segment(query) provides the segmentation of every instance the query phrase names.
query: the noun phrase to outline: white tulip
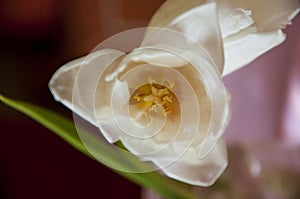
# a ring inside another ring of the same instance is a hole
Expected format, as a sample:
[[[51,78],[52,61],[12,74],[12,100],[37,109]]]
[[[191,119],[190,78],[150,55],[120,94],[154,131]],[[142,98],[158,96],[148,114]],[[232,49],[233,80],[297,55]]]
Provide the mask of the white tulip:
[[[260,20],[257,24],[253,22],[260,15],[251,10],[250,2],[246,7],[234,7],[238,1],[227,1],[221,2],[197,0],[184,1],[180,0],[170,0],[165,2],[153,17],[149,26],[155,26],[160,28],[147,28],[144,39],[139,47],[126,54],[118,50],[110,49],[99,50],[85,57],[73,61],[61,67],[53,76],[49,84],[51,91],[56,99],[100,129],[102,133],[109,143],[114,143],[120,140],[128,150],[144,161],[151,161],[168,176],[193,185],[206,186],[213,184],[227,166],[227,156],[226,149],[222,135],[230,119],[230,98],[222,83],[221,74],[227,74],[250,61],[271,47],[267,44],[268,36],[272,37],[279,30],[271,22]],[[248,38],[257,38],[259,42],[267,42],[262,47],[258,46],[255,52],[243,50],[239,43],[244,41]],[[236,51],[242,52],[239,58],[231,57]],[[225,69],[224,64],[223,51],[225,51]],[[291,16],[289,12],[283,16]],[[248,32],[254,28],[256,32]]]

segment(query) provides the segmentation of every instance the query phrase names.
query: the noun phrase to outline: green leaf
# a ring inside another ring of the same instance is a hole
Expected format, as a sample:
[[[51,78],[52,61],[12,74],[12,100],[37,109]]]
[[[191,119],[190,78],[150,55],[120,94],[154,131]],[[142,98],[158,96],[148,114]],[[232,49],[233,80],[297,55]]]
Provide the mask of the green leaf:
[[[47,128],[53,132],[79,151],[93,159],[99,161],[110,168],[115,168],[114,171],[135,183],[147,188],[151,189],[165,198],[176,199],[185,199],[194,198],[191,187],[185,184],[163,176],[157,172],[137,173],[124,172],[118,168],[126,169],[126,165],[130,169],[135,168],[146,171],[149,167],[149,165],[140,161],[133,155],[121,155],[118,151],[113,149],[111,145],[82,129],[78,129],[70,120],[55,112],[31,103],[6,98],[0,94],[0,101],[9,106],[21,112]],[[78,130],[83,131],[80,135],[84,134],[84,139],[88,139],[92,146],[96,146],[97,151],[90,148],[88,150],[82,142],[78,134]],[[122,145],[119,142],[118,145]]]

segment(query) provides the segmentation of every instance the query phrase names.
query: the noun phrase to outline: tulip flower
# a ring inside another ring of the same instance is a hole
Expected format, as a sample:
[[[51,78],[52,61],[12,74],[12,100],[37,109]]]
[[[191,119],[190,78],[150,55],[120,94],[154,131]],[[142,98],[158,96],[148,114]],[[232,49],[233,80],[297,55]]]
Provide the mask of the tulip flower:
[[[267,5],[274,6],[263,15],[263,8],[257,5],[265,6],[268,1],[246,2],[234,0],[219,1],[187,0],[170,0],[165,2],[154,15],[139,46],[127,52],[107,48],[98,50],[84,57],[68,63],[60,68],[53,76],[49,84],[54,97],[83,118],[99,128],[101,132],[108,142],[113,143],[121,141],[126,148],[143,161],[151,162],[165,174],[170,177],[193,185],[206,186],[212,185],[227,167],[227,156],[226,147],[222,136],[230,119],[230,97],[222,82],[222,76],[234,71],[283,41],[285,37],[280,28],[289,21],[298,11],[298,4],[291,1],[275,1]]]

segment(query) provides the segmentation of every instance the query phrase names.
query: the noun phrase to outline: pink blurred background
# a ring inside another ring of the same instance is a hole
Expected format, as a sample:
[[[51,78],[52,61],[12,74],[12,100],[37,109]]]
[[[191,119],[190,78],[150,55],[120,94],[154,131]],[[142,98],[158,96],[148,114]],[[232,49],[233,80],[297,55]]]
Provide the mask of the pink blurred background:
[[[261,139],[279,139],[286,142],[295,143],[300,143],[300,116],[299,112],[300,100],[300,46],[300,18],[299,15],[293,20],[293,25],[288,27],[284,30],[288,35],[285,42],[257,59],[241,70],[233,73],[224,78],[225,84],[232,96],[232,105],[233,107],[232,120],[227,131],[226,136],[230,142],[237,141],[249,141]]]
[[[108,37],[127,29],[146,26],[151,16],[164,0],[143,1],[139,0],[90,0],[85,2],[77,0],[1,0],[0,5],[0,92],[9,97],[33,102],[47,107],[64,114],[71,118],[71,113],[60,104],[54,101],[48,89],[47,85],[51,76],[58,67],[71,60],[89,53],[96,45]],[[228,76],[224,79],[226,85],[232,96],[232,120],[225,134],[228,143],[234,147],[243,143],[257,161],[275,163],[291,169],[299,176],[300,168],[299,157],[300,129],[300,15],[294,19],[292,26],[288,26],[285,31],[288,35],[286,42],[282,45],[267,53],[243,69]],[[43,127],[20,114],[0,104],[1,109],[0,116],[2,129],[0,135],[0,198],[75,198],[140,198],[140,188],[106,168],[81,154]]]

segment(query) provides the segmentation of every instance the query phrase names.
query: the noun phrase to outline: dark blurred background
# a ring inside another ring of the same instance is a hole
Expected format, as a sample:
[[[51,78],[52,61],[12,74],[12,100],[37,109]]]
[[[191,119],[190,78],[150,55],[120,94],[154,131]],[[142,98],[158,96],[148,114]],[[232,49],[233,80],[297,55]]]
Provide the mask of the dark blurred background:
[[[146,26],[149,19],[164,0],[90,0],[86,1],[76,0],[0,0],[0,92],[7,97],[29,101],[52,109],[72,118],[71,112],[55,101],[49,91],[47,84],[55,70],[65,63],[73,59],[87,54],[98,44],[103,40],[121,31],[135,27]],[[0,197],[9,199],[18,198],[44,199],[65,198],[140,198],[140,188],[136,185],[117,175],[107,168],[86,157],[71,147],[51,132],[19,113],[0,104],[0,119],[1,123],[0,144]]]
[[[86,1],[74,0],[1,0],[0,8],[0,93],[8,97],[33,102],[51,109],[72,118],[71,112],[55,101],[50,93],[47,85],[52,75],[60,66],[69,61],[87,54],[98,44],[107,38],[124,30],[132,28],[146,26],[151,16],[165,0],[90,0]],[[228,171],[236,171],[232,191],[245,189],[246,198],[252,198],[253,190],[247,188],[254,186],[256,190],[264,190],[268,194],[273,191],[268,184],[275,184],[275,191],[280,193],[282,197],[268,197],[272,198],[293,198],[299,198],[299,192],[294,194],[291,190],[299,190],[300,161],[300,57],[300,18],[298,15],[290,26],[284,31],[288,33],[287,41],[282,45],[269,52],[242,70],[234,73],[225,78],[225,84],[231,93],[233,109],[232,120],[225,134],[230,148],[231,161]],[[58,198],[140,198],[141,189],[136,185],[117,175],[107,168],[86,157],[71,147],[51,132],[19,113],[0,103],[0,120],[1,124],[0,143],[0,198],[29,198],[33,199],[40,198],[50,199]],[[260,165],[259,173],[251,174],[253,162]],[[245,158],[247,153],[252,158],[249,165],[247,159],[240,165],[241,157]],[[216,188],[205,189],[216,193]],[[279,189],[277,182],[281,183]]]

